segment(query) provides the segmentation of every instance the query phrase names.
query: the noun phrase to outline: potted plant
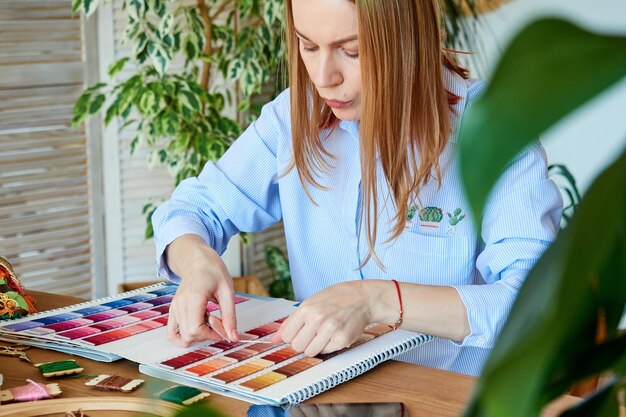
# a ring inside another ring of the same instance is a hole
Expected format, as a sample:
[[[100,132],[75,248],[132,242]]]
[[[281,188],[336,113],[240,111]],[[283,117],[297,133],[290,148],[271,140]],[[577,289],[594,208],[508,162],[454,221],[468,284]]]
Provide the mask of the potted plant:
[[[108,69],[109,81],[97,83],[86,88],[75,103],[72,125],[80,125],[91,115],[102,112],[105,125],[119,117],[121,129],[133,129],[134,135],[131,144],[131,153],[139,145],[149,148],[149,164],[160,163],[167,165],[177,184],[184,179],[198,174],[208,160],[218,160],[260,109],[253,105],[251,100],[276,72],[284,54],[282,0],[245,1],[227,0],[197,0],[193,3],[181,0],[124,0],[123,4],[128,17],[123,40],[133,47],[131,54],[116,61]],[[97,8],[100,0],[72,0],[72,9],[89,17]],[[151,202],[144,207],[147,223],[146,237],[152,237],[150,218],[157,205]],[[128,64],[134,64],[129,77],[120,80],[119,74]],[[239,116],[235,118],[228,116],[227,105],[235,105]]]
[[[529,274],[478,383],[472,400],[465,413],[465,417],[523,417],[538,416],[543,406],[568,390],[573,384],[590,376],[608,372],[612,376],[608,383],[561,416],[618,416],[618,400],[626,388],[626,333],[618,328],[626,303],[626,150],[595,179],[566,226]],[[503,55],[486,93],[464,119],[460,141],[460,158],[463,178],[474,213],[481,213],[491,188],[510,159],[551,126],[626,76],[626,36],[611,36],[591,33],[565,21],[548,19],[531,24],[514,39]]]

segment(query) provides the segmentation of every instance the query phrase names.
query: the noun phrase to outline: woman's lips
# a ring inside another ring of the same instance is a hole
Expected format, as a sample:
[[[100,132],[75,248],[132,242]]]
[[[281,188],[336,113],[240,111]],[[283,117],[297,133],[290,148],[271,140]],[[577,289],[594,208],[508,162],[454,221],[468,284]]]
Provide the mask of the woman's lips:
[[[351,101],[345,101],[326,99],[327,98],[324,99],[328,106],[334,109],[339,109],[344,108],[350,105]]]

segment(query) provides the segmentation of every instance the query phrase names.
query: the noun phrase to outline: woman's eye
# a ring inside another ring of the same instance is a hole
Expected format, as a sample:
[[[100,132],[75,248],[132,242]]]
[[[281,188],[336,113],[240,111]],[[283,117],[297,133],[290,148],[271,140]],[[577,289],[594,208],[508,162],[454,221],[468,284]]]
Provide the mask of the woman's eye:
[[[305,52],[314,52],[319,48],[316,46],[308,46],[304,44],[301,44],[302,50]]]
[[[350,52],[346,50],[343,51],[347,57],[355,59],[359,57],[359,53],[357,52]]]

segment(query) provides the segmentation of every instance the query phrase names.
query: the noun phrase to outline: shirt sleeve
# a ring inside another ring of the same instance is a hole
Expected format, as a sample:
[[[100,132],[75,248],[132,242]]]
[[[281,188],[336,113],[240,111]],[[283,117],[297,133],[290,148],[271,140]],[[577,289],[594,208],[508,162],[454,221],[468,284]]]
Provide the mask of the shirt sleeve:
[[[170,199],[158,207],[152,218],[156,250],[158,276],[164,276],[177,283],[181,279],[169,269],[164,258],[165,248],[175,239],[186,234],[196,234],[221,255],[225,250],[231,237],[240,231],[251,232],[258,232],[277,222],[282,216],[279,199],[276,158],[281,121],[288,112],[287,104],[289,97],[287,90],[264,107],[259,118],[249,126],[246,130],[217,162],[208,162],[198,176],[183,180],[175,189]]]
[[[482,248],[476,259],[477,285],[464,285],[455,287],[466,307],[471,333],[462,341],[461,346],[469,346],[482,348],[492,348],[528,273],[557,235],[560,225],[563,204],[560,192],[554,182],[547,177],[547,157],[541,145],[535,144],[528,147],[516,157],[495,185],[483,212],[480,248]]]

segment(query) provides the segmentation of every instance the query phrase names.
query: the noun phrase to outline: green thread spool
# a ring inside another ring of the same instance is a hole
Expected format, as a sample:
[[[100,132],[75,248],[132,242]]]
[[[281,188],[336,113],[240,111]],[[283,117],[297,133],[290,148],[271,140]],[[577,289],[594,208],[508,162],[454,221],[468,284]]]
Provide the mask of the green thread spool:
[[[64,360],[66,361],[50,362],[37,365],[41,373],[45,376],[48,374],[54,374],[59,372],[70,371],[76,370],[77,373],[83,370],[76,362],[75,360]]]
[[[169,389],[160,394],[159,397],[160,399],[182,405],[185,405],[185,401],[186,401],[199,395],[202,393],[200,390],[192,387],[184,386],[177,386]]]

